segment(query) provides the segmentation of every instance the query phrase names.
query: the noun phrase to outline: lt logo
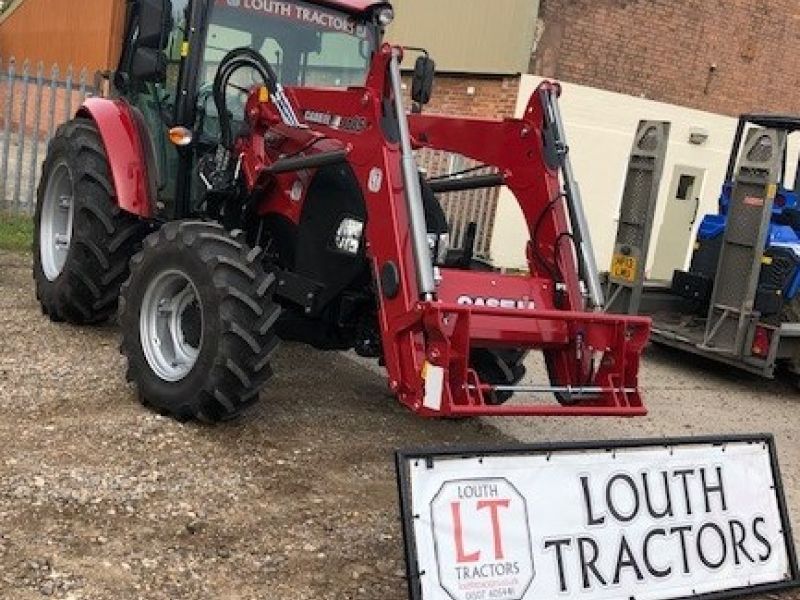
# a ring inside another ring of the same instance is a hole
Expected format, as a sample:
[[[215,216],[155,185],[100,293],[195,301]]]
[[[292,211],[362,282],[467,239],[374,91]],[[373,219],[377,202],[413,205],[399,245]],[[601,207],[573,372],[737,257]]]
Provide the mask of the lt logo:
[[[503,478],[446,481],[431,502],[431,520],[440,587],[453,600],[521,600],[533,581],[534,573],[530,527],[526,501],[514,486]]]

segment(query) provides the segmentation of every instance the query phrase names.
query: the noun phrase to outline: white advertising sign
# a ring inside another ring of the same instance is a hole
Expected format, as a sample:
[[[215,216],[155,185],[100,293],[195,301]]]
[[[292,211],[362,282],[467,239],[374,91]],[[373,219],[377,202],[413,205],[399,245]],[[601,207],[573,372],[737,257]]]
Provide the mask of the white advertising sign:
[[[707,594],[792,587],[798,583],[797,568],[771,437],[674,440],[550,446],[508,450],[398,454],[398,465],[412,600],[521,600],[570,598],[655,600],[698,597]]]

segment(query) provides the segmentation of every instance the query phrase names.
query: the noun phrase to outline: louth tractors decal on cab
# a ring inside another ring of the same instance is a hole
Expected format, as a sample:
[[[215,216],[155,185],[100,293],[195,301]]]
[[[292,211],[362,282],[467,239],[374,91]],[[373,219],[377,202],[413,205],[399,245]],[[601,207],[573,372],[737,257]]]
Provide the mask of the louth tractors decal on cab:
[[[236,9],[245,10],[264,17],[279,18],[303,23],[318,29],[341,32],[360,37],[366,37],[367,29],[359,24],[354,20],[334,11],[327,11],[319,7],[297,1],[288,2],[276,0],[216,0],[216,5]]]

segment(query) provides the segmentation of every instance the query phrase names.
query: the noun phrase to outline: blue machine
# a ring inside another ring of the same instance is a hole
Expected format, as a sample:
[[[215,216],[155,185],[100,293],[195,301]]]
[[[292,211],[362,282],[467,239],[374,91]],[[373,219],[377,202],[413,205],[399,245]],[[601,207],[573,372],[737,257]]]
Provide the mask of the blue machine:
[[[800,200],[798,196],[800,185],[800,162],[795,169],[794,189],[785,188],[787,158],[784,154],[782,174],[773,205],[771,219],[754,308],[767,318],[771,315],[779,318],[785,306],[800,295]],[[673,293],[693,301],[697,313],[704,315],[707,311],[719,260],[719,256],[727,220],[735,172],[745,133],[752,126],[786,131],[787,135],[800,130],[800,117],[746,114],[740,117],[726,175],[719,201],[719,213],[704,216],[700,224],[689,272],[676,271],[672,284]]]

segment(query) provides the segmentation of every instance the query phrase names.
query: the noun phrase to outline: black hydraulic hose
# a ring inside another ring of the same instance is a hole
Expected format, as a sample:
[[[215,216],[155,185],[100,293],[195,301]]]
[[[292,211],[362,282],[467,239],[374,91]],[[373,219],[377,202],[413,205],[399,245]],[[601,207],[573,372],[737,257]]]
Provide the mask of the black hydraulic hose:
[[[502,175],[498,174],[489,174],[465,178],[457,177],[433,180],[428,182],[431,189],[434,193],[443,193],[472,190],[498,187],[504,185],[505,181]]]
[[[279,174],[307,169],[314,169],[332,165],[340,164],[346,161],[347,157],[347,151],[343,150],[336,150],[334,151],[324,152],[302,157],[280,159],[271,165],[263,169],[264,172],[274,175]]]
[[[228,112],[226,92],[229,81],[233,74],[241,68],[250,67],[260,75],[271,95],[277,91],[278,80],[275,71],[262,55],[250,48],[244,47],[229,51],[222,60],[213,84],[213,96],[220,124],[221,145],[227,149],[231,149],[233,142],[233,136],[231,118]]]
[[[563,194],[559,194],[544,207],[537,219],[534,226],[532,234],[532,248],[533,256],[551,277],[553,284],[553,291],[555,296],[558,281],[563,280],[563,275],[560,271],[557,263],[552,265],[542,256],[539,241],[539,232],[548,213],[553,210],[557,201],[565,196]]]

